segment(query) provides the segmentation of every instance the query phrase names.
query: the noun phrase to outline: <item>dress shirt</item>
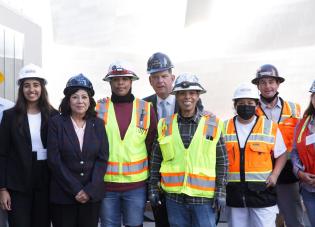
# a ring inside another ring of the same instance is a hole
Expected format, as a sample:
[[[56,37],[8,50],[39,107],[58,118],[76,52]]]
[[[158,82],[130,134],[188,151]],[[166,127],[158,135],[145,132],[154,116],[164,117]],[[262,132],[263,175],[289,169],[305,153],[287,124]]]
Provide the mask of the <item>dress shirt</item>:
[[[170,95],[165,99],[161,99],[161,98],[157,96],[157,106],[158,118],[159,120],[162,116],[162,109],[161,102],[163,101],[165,102],[166,112],[166,116],[169,116],[173,114],[174,113],[175,105],[175,97],[174,95]]]
[[[277,97],[277,102],[275,106],[270,108],[269,106],[268,108],[268,104],[265,104],[261,99],[260,101],[260,105],[262,109],[266,115],[268,119],[270,119],[274,122],[278,123],[278,122],[280,118],[282,107],[281,101],[279,97]]]

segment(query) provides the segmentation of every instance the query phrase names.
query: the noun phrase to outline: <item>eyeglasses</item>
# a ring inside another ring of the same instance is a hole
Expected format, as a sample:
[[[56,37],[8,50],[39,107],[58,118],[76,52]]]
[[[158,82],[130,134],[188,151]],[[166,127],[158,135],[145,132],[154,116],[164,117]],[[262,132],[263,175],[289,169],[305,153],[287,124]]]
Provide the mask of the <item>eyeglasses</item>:
[[[197,86],[203,89],[203,88],[199,83],[193,82],[184,81],[180,83],[175,85],[174,88],[180,87],[183,88],[189,88],[191,86]]]

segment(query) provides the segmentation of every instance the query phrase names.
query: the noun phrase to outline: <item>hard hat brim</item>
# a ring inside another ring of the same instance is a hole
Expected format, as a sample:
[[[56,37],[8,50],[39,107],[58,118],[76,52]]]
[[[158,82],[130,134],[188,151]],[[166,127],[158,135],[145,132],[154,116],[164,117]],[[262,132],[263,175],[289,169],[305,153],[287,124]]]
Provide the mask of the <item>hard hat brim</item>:
[[[282,77],[278,76],[261,76],[261,77],[253,79],[251,82],[256,85],[258,85],[260,79],[264,78],[268,78],[269,77],[274,78],[280,82],[278,83],[281,83],[285,81],[286,80]]]
[[[174,68],[174,66],[169,66],[171,67],[160,68],[148,70],[147,71],[148,74],[153,74],[159,72],[166,71],[172,68]]]
[[[203,94],[206,93],[206,90],[201,88],[198,86],[191,86],[188,88],[184,88],[178,87],[172,90],[173,91],[169,94],[175,95],[177,93],[175,92],[182,91],[190,91],[188,90],[192,91],[194,90],[199,92],[199,94]]]
[[[116,75],[108,74],[102,79],[105,81],[110,82],[112,78],[117,77],[130,77],[132,81],[138,80],[140,78],[134,74],[128,74]]]
[[[41,77],[35,76],[31,77],[33,76],[29,77],[27,77],[21,78],[16,81],[17,85],[20,86],[22,82],[23,81],[29,79],[42,80],[44,83],[44,85],[47,85],[47,80]]]

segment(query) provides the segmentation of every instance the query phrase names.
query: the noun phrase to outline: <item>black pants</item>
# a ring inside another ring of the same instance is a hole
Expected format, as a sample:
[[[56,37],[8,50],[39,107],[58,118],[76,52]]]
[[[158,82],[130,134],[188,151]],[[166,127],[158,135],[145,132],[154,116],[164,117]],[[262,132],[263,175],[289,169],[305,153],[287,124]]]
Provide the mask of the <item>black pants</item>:
[[[36,189],[29,193],[26,193],[9,190],[11,198],[11,206],[12,210],[8,212],[8,221],[10,227],[50,227],[49,200],[49,193],[48,188]]]
[[[96,227],[98,226],[100,207],[100,202],[95,203],[91,203],[79,204],[81,203],[73,204],[51,204],[51,210],[53,227]]]
[[[50,227],[49,197],[49,173],[47,164],[47,160],[37,161],[37,153],[33,151],[32,156],[31,185],[31,189],[26,192],[21,192],[9,189],[11,200],[11,211],[8,211],[8,221],[10,227]]]

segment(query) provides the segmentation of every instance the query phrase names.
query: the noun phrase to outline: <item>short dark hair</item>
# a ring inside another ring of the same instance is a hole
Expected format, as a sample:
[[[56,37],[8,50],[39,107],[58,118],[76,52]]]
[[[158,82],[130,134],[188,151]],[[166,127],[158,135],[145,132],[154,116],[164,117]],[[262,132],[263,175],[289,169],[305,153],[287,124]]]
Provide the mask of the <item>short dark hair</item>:
[[[315,113],[315,109],[312,103],[312,100],[311,99],[309,104],[309,105],[305,111],[303,116],[305,117],[310,115],[314,115]],[[312,99],[313,95],[315,95],[315,93],[311,93],[313,94],[309,97]]]
[[[80,87],[75,87],[68,89],[66,94],[64,98],[63,98],[59,107],[59,110],[62,115],[66,116],[70,116],[72,112],[70,105],[70,99],[71,95],[75,93],[79,90],[83,90],[86,91],[89,97],[90,105],[87,111],[86,112],[86,116],[85,114],[84,119],[86,119],[92,117],[96,117],[96,113],[95,109],[96,103],[92,95],[90,90]]]

